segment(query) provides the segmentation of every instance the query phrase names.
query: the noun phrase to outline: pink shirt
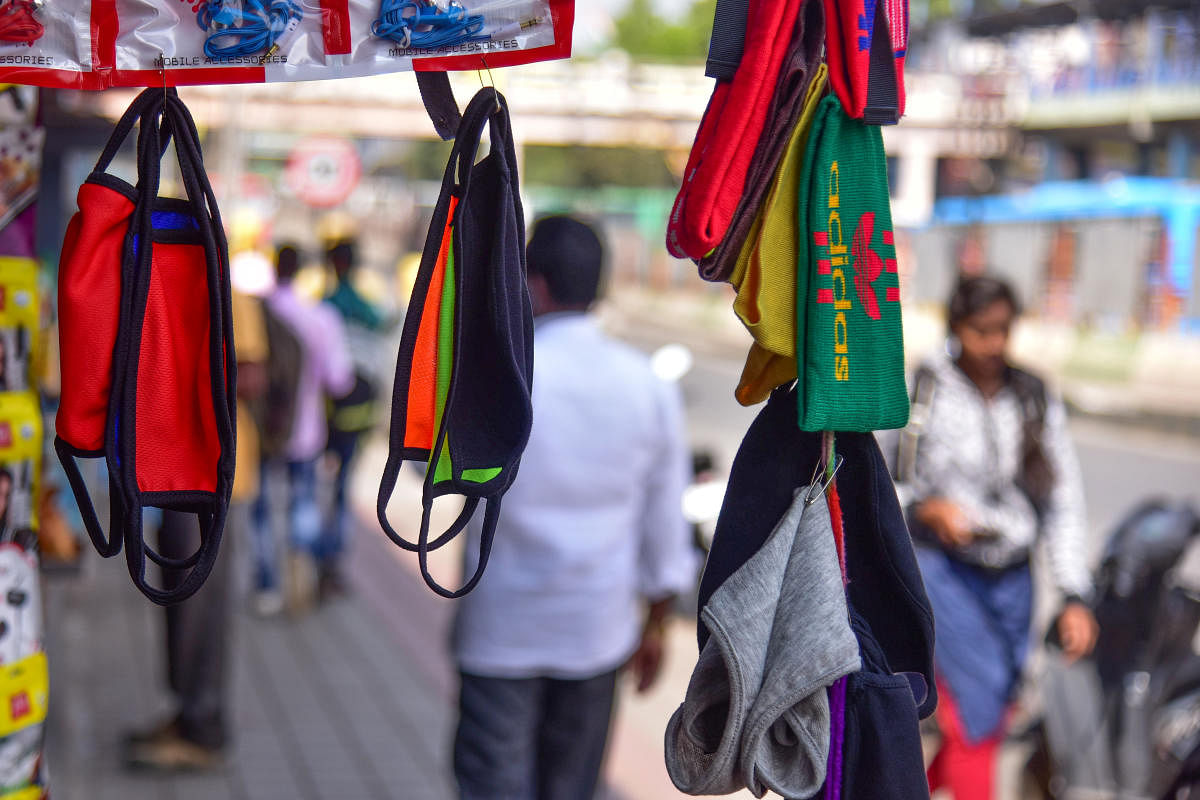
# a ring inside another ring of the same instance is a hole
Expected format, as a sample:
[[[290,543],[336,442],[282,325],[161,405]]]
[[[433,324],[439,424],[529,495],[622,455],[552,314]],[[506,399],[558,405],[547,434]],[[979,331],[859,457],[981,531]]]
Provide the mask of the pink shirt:
[[[274,314],[294,330],[304,349],[304,359],[297,390],[292,437],[286,449],[289,461],[309,461],[320,455],[327,442],[326,396],[339,397],[350,391],[354,383],[354,374],[342,323],[337,313],[326,305],[308,302],[297,295],[290,285],[279,285],[267,296],[267,303]]]

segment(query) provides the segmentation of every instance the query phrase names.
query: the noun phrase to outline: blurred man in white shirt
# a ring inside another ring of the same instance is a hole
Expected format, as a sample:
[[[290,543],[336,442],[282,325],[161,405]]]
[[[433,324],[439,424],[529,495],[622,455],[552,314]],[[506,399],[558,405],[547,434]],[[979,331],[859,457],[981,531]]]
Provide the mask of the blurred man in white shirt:
[[[539,221],[528,244],[528,279],[535,315],[534,422],[518,475],[505,500],[487,572],[475,591],[460,601],[453,642],[463,684],[453,764],[462,799],[586,800],[595,794],[607,739],[618,671],[628,663],[642,692],[653,684],[661,668],[663,625],[673,597],[693,587],[697,559],[680,505],[690,469],[678,388],[656,378],[646,357],[606,336],[587,312],[598,297],[603,267],[603,246],[591,227],[565,216]]]

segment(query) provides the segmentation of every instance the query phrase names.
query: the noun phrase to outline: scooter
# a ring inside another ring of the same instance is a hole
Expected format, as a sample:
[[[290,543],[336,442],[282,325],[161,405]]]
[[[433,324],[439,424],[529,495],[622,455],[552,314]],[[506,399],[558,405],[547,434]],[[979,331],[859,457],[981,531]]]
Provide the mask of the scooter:
[[[1069,666],[1058,657],[1053,637],[1048,641],[1049,663],[1042,680],[1044,708],[1040,722],[1029,729],[1036,746],[1024,772],[1024,795],[1054,798],[1200,798],[1200,548],[1200,515],[1192,505],[1153,499],[1132,509],[1111,535],[1096,576],[1093,609],[1101,630],[1094,655]]]

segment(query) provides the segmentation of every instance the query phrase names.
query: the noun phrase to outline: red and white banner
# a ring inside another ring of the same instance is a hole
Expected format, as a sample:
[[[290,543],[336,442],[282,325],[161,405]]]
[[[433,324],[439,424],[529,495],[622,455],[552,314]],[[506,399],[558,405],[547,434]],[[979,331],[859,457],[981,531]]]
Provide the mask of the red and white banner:
[[[403,71],[457,71],[502,67],[570,57],[575,0],[460,0],[455,6],[484,19],[482,31],[470,41],[428,49],[406,47],[372,33],[386,0],[294,0],[301,13],[298,22],[278,38],[274,51],[214,59],[205,52],[205,41],[210,34],[197,22],[202,0],[55,0],[39,5],[34,13],[44,32],[32,43],[0,42],[0,82],[60,88],[98,90],[106,88],[273,82],[353,77]]]

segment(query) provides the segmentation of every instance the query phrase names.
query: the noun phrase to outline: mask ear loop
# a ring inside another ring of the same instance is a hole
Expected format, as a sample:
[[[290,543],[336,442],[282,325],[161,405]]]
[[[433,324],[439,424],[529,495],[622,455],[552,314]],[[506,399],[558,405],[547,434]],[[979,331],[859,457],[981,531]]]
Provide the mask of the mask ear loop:
[[[428,567],[429,552],[436,549],[455,537],[465,528],[478,506],[480,497],[468,497],[456,521],[431,544],[429,540],[433,498],[433,487],[437,454],[441,454],[447,435],[447,418],[443,415],[431,460],[426,474],[423,492],[421,524],[416,548],[421,575],[427,586],[437,594],[448,599],[457,599],[472,591],[482,577],[489,559],[499,518],[501,496],[487,497],[477,566],[471,578],[457,590],[448,590],[434,579]]]

